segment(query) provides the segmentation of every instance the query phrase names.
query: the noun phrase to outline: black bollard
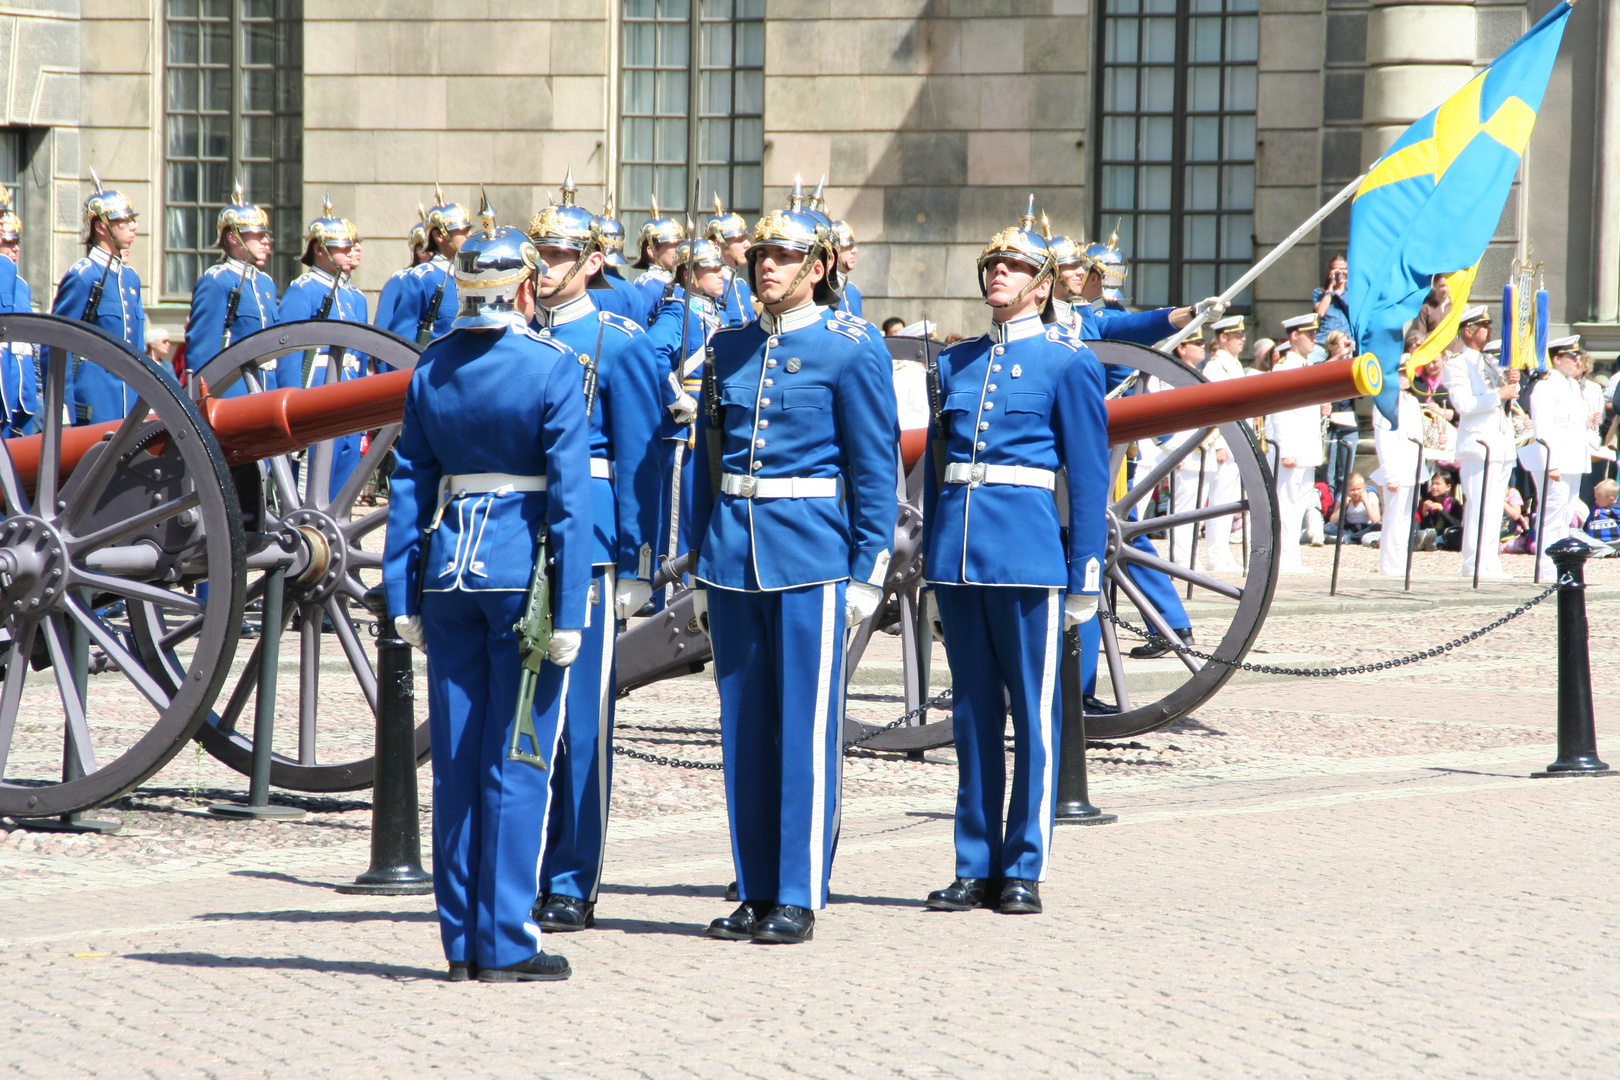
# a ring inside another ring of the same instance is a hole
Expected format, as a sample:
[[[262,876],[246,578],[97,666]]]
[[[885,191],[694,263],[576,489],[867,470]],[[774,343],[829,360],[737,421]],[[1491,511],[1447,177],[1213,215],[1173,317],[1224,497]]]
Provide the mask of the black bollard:
[[[376,763],[372,797],[371,866],[351,884],[336,887],[339,893],[378,895],[417,895],[433,891],[433,877],[421,865],[411,646],[396,634],[382,585],[367,591],[361,603],[379,619],[377,680],[378,702],[374,755]]]
[[[1086,742],[1080,656],[1080,630],[1076,627],[1065,632],[1063,654],[1060,664],[1060,680],[1063,713],[1060,737],[1060,755],[1057,782],[1055,819],[1058,824],[1095,825],[1115,823],[1119,816],[1102,812],[1089,801],[1085,756]]]
[[[1614,775],[1597,756],[1589,658],[1588,627],[1585,603],[1584,563],[1592,551],[1587,545],[1573,538],[1564,538],[1546,549],[1558,572],[1558,759],[1541,772],[1533,773],[1534,777],[1591,776]]]

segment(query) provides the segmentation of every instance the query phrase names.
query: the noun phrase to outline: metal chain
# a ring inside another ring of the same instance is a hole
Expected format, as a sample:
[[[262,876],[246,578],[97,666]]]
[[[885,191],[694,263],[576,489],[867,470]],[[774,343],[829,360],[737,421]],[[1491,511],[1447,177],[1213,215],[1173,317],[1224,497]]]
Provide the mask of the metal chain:
[[[952,690],[948,689],[885,725],[858,737],[843,742],[842,749],[847,752],[885,732],[895,729],[924,714],[928,709],[942,707],[952,699]],[[638,752],[616,744],[612,748],[614,754],[662,766],[691,769],[719,770],[723,768],[723,762],[708,762],[690,761]]]
[[[1561,586],[1575,583],[1571,576],[1563,575],[1543,592],[1490,624],[1445,644],[1397,659],[1337,668],[1294,668],[1234,661],[1216,657],[1193,649],[1179,642],[1168,641],[1157,634],[1140,629],[1106,611],[1099,611],[1099,615],[1111,623],[1145,639],[1147,643],[1167,648],[1177,653],[1244,671],[1266,674],[1303,677],[1335,677],[1364,674],[1391,669],[1434,658],[1473,641],[1521,616],[1554,594]]]

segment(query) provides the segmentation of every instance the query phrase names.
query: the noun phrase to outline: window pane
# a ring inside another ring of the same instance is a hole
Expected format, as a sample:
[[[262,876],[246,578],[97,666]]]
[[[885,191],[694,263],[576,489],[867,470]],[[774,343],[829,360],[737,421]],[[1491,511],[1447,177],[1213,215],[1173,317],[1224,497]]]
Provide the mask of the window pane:
[[[1208,297],[1217,293],[1216,280],[1216,265],[1208,263],[1191,263],[1183,266],[1183,280],[1181,296],[1191,299]]]
[[[1132,117],[1107,117],[1104,122],[1103,156],[1105,160],[1133,160],[1136,155],[1136,120]]]
[[[706,162],[728,162],[731,156],[730,121],[725,119],[704,119],[699,122],[699,150],[700,160]]]
[[[1193,63],[1219,62],[1222,58],[1222,36],[1223,20],[1218,18],[1201,18],[1190,20],[1189,61]]]
[[[1224,208],[1235,209],[1249,209],[1253,208],[1254,166],[1227,166],[1222,169],[1223,177],[1222,204]]]
[[[625,74],[625,86],[623,108],[626,113],[651,114],[654,110],[654,73],[650,71],[628,70]]]
[[[231,71],[227,69],[204,69],[198,73],[202,84],[202,95],[201,110],[208,112],[230,113],[231,109]]]
[[[1148,259],[1166,259],[1170,253],[1170,226],[1171,220],[1169,215],[1141,215],[1138,219],[1138,229],[1137,246],[1141,257]]]
[[[1172,208],[1171,193],[1172,188],[1171,184],[1172,170],[1167,166],[1146,166],[1139,170],[1140,201],[1138,205],[1143,209],[1168,210]]]
[[[1169,268],[1167,264],[1160,263],[1154,264],[1138,263],[1135,269],[1134,300],[1137,305],[1143,307],[1160,307],[1169,305]]]
[[[195,18],[198,12],[197,0],[168,0],[166,10],[170,19],[181,18]]]
[[[1142,159],[1150,161],[1167,161],[1172,159],[1173,147],[1174,121],[1169,117],[1148,117],[1143,119],[1140,149]]]
[[[660,166],[655,169],[655,189],[662,207],[673,210],[680,210],[685,208],[686,197],[685,188],[686,169],[682,166]]]
[[[701,108],[704,115],[727,116],[731,113],[731,91],[732,75],[729,69],[721,71],[705,71],[702,76]]]
[[[731,0],[702,0],[700,7],[701,18],[705,20],[728,20],[732,18],[732,5]]]
[[[169,157],[194,158],[198,155],[199,139],[198,129],[200,121],[194,116],[170,116],[168,122],[167,153]]]
[[[685,22],[678,24],[658,24],[657,29],[657,59],[660,66],[676,66],[685,67],[688,62],[690,39],[690,30]]]
[[[1183,220],[1183,256],[1188,259],[1203,259],[1214,260],[1217,255],[1217,217],[1213,215],[1186,215]]]
[[[232,63],[230,43],[231,32],[229,23],[219,22],[202,23],[202,62],[206,64],[228,66]]]
[[[1191,11],[1195,14],[1220,14],[1222,10],[1222,0],[1192,0]]]
[[[736,0],[736,19],[757,19],[762,20],[765,16],[765,0]]]
[[[1248,214],[1223,215],[1222,222],[1221,256],[1226,259],[1240,260],[1247,266],[1253,259],[1253,217]]]
[[[760,66],[764,65],[765,41],[764,21],[761,19],[743,24],[738,28],[737,39],[736,61],[739,66]]]
[[[166,81],[167,102],[166,106],[169,111],[195,111],[198,107],[198,78],[196,72],[189,70],[175,70],[170,73]]]
[[[655,122],[655,134],[654,159],[662,161],[686,161],[687,122],[683,119],[660,119]]]
[[[171,203],[180,202],[195,202],[198,196],[198,186],[195,166],[186,165],[171,165],[167,171],[167,201]]]
[[[1253,111],[1256,106],[1257,80],[1257,68],[1249,65],[1225,67],[1226,95],[1226,108],[1235,111]]]
[[[651,19],[654,14],[654,5],[653,0],[625,0],[625,19],[642,18]]]
[[[273,65],[275,61],[275,27],[267,23],[250,23],[243,26],[244,63],[258,65]]]
[[[759,161],[763,154],[763,121],[756,118],[744,118],[734,121],[734,141],[732,151],[738,161]]]
[[[760,214],[762,207],[762,169],[759,165],[736,166],[732,173],[734,211],[751,215]]]
[[[276,73],[272,70],[251,70],[240,73],[243,87],[243,106],[244,110],[269,112],[275,110],[275,91]]]
[[[202,201],[212,204],[223,205],[231,197],[234,171],[230,162],[205,162],[201,165],[202,177]]]
[[[166,210],[166,223],[165,238],[168,248],[189,248],[194,249],[198,246],[195,228],[195,213],[190,207],[182,209],[170,208]]]
[[[762,71],[742,71],[737,74],[734,108],[738,114],[758,115],[763,113],[763,80],[764,76]]]
[[[1225,122],[1225,144],[1222,157],[1226,160],[1252,160],[1255,154],[1256,141],[1255,118],[1251,115],[1244,116],[1229,116]]]
[[[274,0],[243,0],[243,14],[245,18],[271,20],[275,18],[275,7]]]
[[[1189,112],[1218,112],[1221,107],[1221,87],[1222,69],[1218,67],[1191,68],[1188,73],[1187,86],[1187,107]]]
[[[1186,121],[1186,152],[1188,160],[1219,160],[1221,120],[1217,117],[1193,117]]]
[[[655,27],[649,23],[626,23],[624,29],[624,64],[651,67],[655,61],[654,43],[655,37]]]
[[[1118,111],[1134,111],[1136,107],[1136,70],[1131,68],[1110,68],[1104,74],[1104,109],[1111,112]]]
[[[1139,12],[1139,0],[1107,0],[1106,11],[1111,14],[1116,13],[1128,14]]]
[[[653,167],[644,165],[628,165],[621,170],[623,191],[622,196],[627,206],[644,207],[649,206],[652,189]]]
[[[1105,37],[1105,62],[1131,64],[1138,62],[1137,49],[1137,33],[1138,23],[1134,20],[1121,19],[1109,21]]]
[[[203,17],[215,19],[227,20],[231,19],[231,0],[201,0],[200,13]]]
[[[244,158],[271,158],[274,154],[274,119],[266,117],[248,117],[243,119],[241,153]]]
[[[1168,113],[1173,112],[1175,108],[1175,72],[1173,68],[1149,68],[1142,70],[1142,111]]]
[[[1106,211],[1127,210],[1135,207],[1136,170],[1129,166],[1105,166],[1102,171],[1102,206]]]
[[[194,64],[198,62],[199,52],[199,32],[196,24],[172,22],[167,26],[168,50],[168,63],[173,64]]]
[[[1177,10],[1177,0],[1144,0],[1142,10],[1144,14],[1174,14]]]
[[[1258,19],[1254,17],[1228,18],[1228,28],[1226,58],[1230,60],[1239,61],[1256,61],[1258,51]]]
[[[1144,19],[1142,23],[1142,61],[1150,63],[1176,63],[1176,19]]]
[[[1185,170],[1184,193],[1184,203],[1187,209],[1218,209],[1219,189],[1219,166],[1190,166]]]
[[[687,111],[688,103],[687,74],[684,69],[674,71],[659,71],[656,76],[656,112],[665,115],[674,114],[684,116]]]
[[[657,15],[658,19],[678,20],[684,23],[689,17],[690,9],[688,0],[658,0],[657,7]]]
[[[629,118],[624,121],[624,145],[621,151],[627,160],[640,161],[651,161],[653,157],[653,137],[654,121],[650,119],[641,119]]]
[[[705,67],[722,67],[729,68],[732,60],[732,38],[730,23],[705,23],[702,28],[702,62]]]
[[[263,203],[270,202],[274,196],[274,174],[275,166],[269,163],[244,163],[240,171],[241,179],[250,198]],[[287,213],[295,212],[289,209]]]

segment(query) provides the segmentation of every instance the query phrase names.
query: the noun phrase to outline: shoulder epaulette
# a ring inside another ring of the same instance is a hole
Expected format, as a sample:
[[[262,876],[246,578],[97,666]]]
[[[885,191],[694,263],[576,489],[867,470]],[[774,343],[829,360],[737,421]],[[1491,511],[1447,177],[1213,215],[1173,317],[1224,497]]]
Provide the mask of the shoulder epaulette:
[[[857,342],[867,341],[866,335],[857,328],[837,319],[830,319],[823,323],[825,328]]]
[[[1045,334],[1046,340],[1061,344],[1073,351],[1078,351],[1079,343],[1073,339],[1067,331],[1060,327],[1055,326],[1048,329]]]
[[[70,268],[69,273],[75,273],[79,272],[86,267],[93,265],[93,260],[88,256],[84,256],[77,260]]]
[[[544,335],[527,325],[520,326],[512,325],[513,332],[551,347],[560,353],[566,355],[571,355],[573,350],[563,342],[553,337]]]
[[[645,328],[635,321],[619,314],[605,310],[599,312],[600,321],[605,326],[612,326],[629,336],[633,336],[646,332]]]
[[[313,271],[306,271],[289,283],[289,288],[295,285],[299,285],[313,279]]]

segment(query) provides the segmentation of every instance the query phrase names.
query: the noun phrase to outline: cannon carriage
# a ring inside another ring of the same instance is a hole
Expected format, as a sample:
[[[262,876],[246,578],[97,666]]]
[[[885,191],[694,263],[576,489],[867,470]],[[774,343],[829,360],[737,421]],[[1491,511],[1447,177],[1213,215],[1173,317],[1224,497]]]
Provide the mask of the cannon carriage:
[[[325,793],[369,786],[374,772],[369,740],[378,689],[359,598],[379,581],[386,508],[359,505],[396,438],[416,346],[367,325],[318,320],[273,327],[230,345],[186,386],[92,326],[46,315],[0,315],[0,341],[47,349],[38,434],[7,439],[0,461],[0,770],[0,814],[17,817],[59,815],[103,805],[127,793],[164,766],[194,738],[219,760],[246,773],[253,752],[251,726],[238,724],[259,687],[261,650],[287,633],[276,669],[288,692],[272,765],[273,785]],[[1165,355],[1137,346],[1097,343],[1099,356],[1174,389],[1110,402],[1110,435],[1117,473],[1129,441],[1187,429],[1220,430],[1239,464],[1247,500],[1170,517],[1139,513],[1176,460],[1174,453],[1134,480],[1110,507],[1105,606],[1133,624],[1167,631],[1129,576],[1129,564],[1146,565],[1230,602],[1224,630],[1200,629],[1221,659],[1241,660],[1260,630],[1276,579],[1270,472],[1240,417],[1372,391],[1376,367],[1346,361],[1229,384],[1209,384]],[[852,671],[876,631],[899,633],[907,710],[916,710],[929,696],[930,621],[922,585],[920,439],[912,430],[897,457],[902,499],[885,602],[850,641]],[[1115,628],[1104,622],[1105,671],[1120,712],[1090,719],[1091,731],[1105,737],[1138,734],[1182,717],[1217,693],[1232,668],[1184,659],[1185,673],[1145,693],[1130,690]],[[663,611],[620,635],[620,692],[702,669],[709,648],[679,588]],[[1240,584],[1214,577],[1130,547],[1140,532],[1242,511],[1251,514],[1249,562]],[[95,362],[130,386],[140,398],[124,421],[69,428],[60,421],[70,363]],[[257,390],[263,365],[320,347],[333,350],[324,385],[220,397],[240,381]],[[845,725],[871,749],[918,750],[950,741],[949,716],[919,714],[910,725],[875,734],[858,720]],[[370,445],[336,491],[328,479],[337,439],[371,431]],[[283,590],[282,623],[257,637],[244,637],[244,616],[277,585]],[[337,383],[337,351],[369,357],[388,372]],[[429,752],[425,717],[415,736],[419,762]]]

